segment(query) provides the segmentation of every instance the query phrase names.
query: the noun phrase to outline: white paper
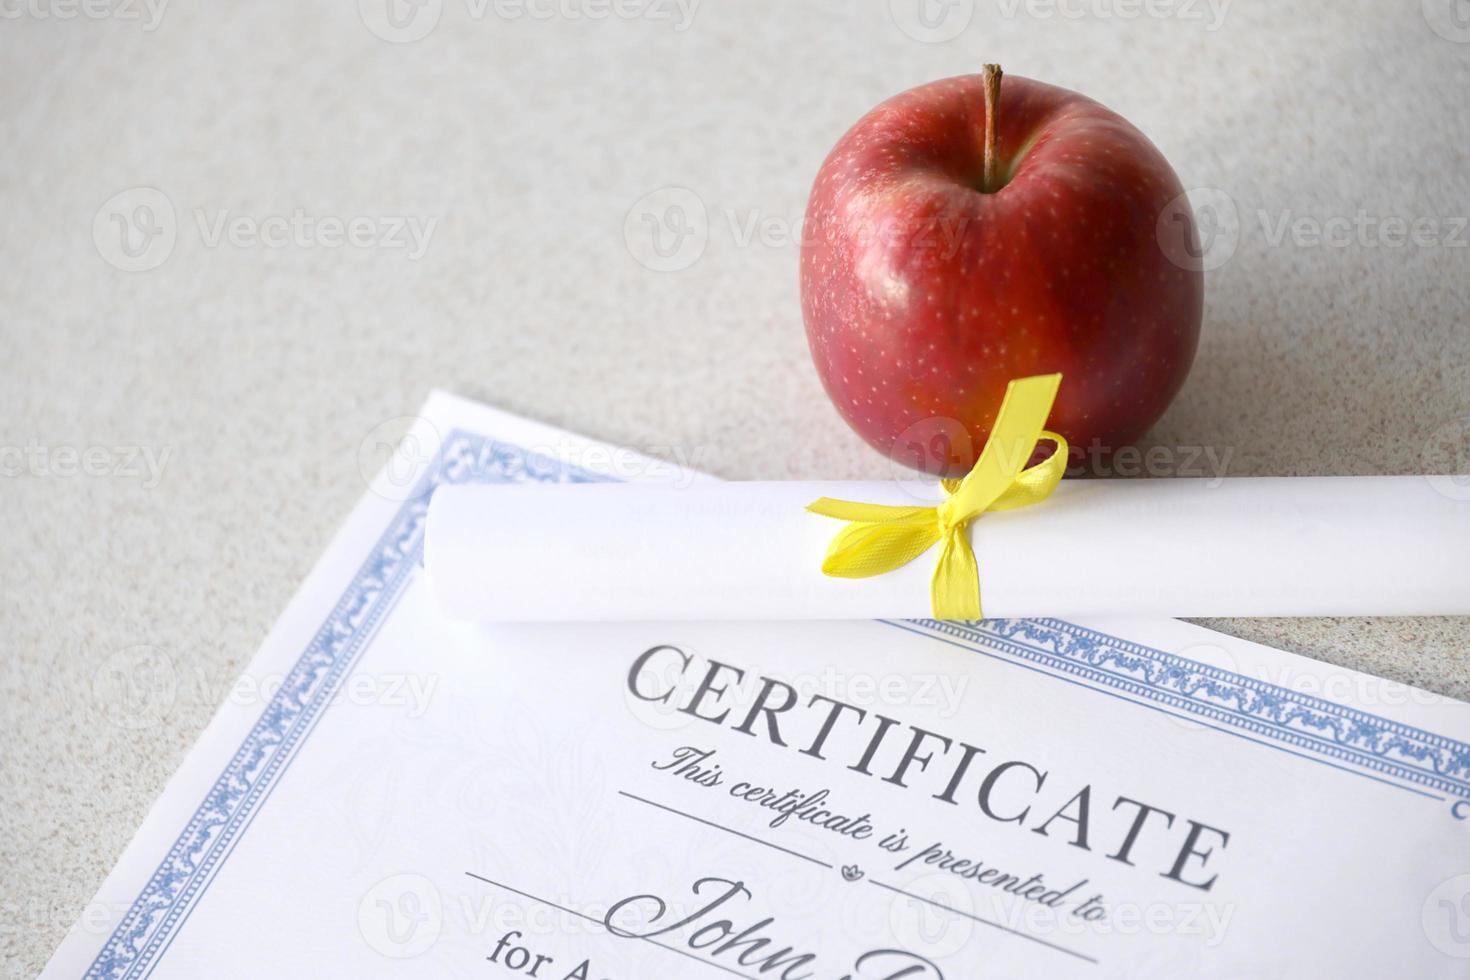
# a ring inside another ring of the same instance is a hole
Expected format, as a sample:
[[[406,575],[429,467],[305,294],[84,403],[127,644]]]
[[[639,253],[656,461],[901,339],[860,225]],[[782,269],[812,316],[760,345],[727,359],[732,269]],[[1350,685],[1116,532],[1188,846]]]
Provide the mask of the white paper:
[[[405,466],[389,469],[351,515],[45,971],[48,978],[446,977],[623,980],[676,977],[947,978],[1464,978],[1470,959],[1470,706],[1165,619],[1107,621],[553,624],[483,627],[446,621],[419,568],[427,494],[451,482],[556,483],[650,472],[642,457],[438,395],[406,443]],[[866,838],[837,832],[731,793],[740,782],[808,796],[826,790],[826,809],[875,828]],[[934,848],[1067,892],[1055,908],[942,867]],[[1086,847],[1069,820],[1046,821],[1089,787]],[[710,786],[666,763],[692,751],[721,778]],[[687,925],[671,923],[712,903],[724,880],[745,890]],[[1152,810],[1123,861],[1116,859],[1140,803]],[[786,947],[802,964],[761,972],[756,962]],[[646,940],[625,935],[659,906],[669,904]],[[749,946],[726,946],[720,920],[748,933]],[[950,803],[940,798],[969,756]]]
[[[1104,616],[1212,617],[1470,614],[1470,501],[1425,478],[1408,476],[1201,480],[1065,481],[1048,501],[1025,509],[985,514],[970,524],[985,613],[989,617]],[[440,489],[428,515],[427,564],[448,614],[484,622],[549,621],[920,618],[931,615],[929,582],[938,548],[891,573],[859,581],[822,575],[821,559],[843,522],[804,511],[818,497],[908,506],[933,504],[940,489],[892,482],[785,482],[665,486],[590,484],[555,487],[456,486]]]

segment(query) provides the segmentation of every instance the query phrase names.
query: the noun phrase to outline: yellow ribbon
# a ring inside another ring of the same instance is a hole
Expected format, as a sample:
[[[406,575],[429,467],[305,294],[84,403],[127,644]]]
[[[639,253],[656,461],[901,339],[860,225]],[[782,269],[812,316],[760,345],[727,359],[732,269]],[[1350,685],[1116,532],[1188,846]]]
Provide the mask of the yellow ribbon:
[[[1039,503],[1051,495],[1067,468],[1067,443],[1061,436],[1043,429],[1062,379],[1060,373],[1010,381],[989,438],[972,470],[963,479],[941,481],[948,498],[936,507],[890,506],[822,498],[807,506],[809,512],[850,522],[831,542],[821,568],[828,577],[863,578],[884,574],[912,561],[937,543],[943,543],[930,585],[934,618],[945,620],[982,619],[978,567],[968,534],[969,523],[984,512],[1015,509]],[[1041,463],[1025,468],[1039,440],[1055,442],[1055,448]]]

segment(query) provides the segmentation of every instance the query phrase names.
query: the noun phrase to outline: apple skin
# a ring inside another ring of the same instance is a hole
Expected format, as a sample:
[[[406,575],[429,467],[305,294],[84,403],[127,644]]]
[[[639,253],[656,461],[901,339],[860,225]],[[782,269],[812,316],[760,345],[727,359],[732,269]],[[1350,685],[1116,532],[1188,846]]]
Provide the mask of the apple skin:
[[[997,112],[997,145],[1003,186],[993,193],[982,192],[985,112],[983,78],[976,75],[940,80],[898,95],[872,110],[840,139],[817,175],[808,204],[801,256],[801,297],[809,347],[824,386],[843,417],[868,443],[900,462],[942,477],[964,476],[983,446],[1010,379],[1056,371],[1065,376],[1048,425],[1081,450],[1104,454],[1140,439],[1165,410],[1185,380],[1196,350],[1203,310],[1203,275],[1171,260],[1159,243],[1161,217],[1184,189],[1162,154],[1134,126],[1102,105],[1066,89],[1006,75]],[[1189,208],[1173,204],[1178,233],[1198,242]]]

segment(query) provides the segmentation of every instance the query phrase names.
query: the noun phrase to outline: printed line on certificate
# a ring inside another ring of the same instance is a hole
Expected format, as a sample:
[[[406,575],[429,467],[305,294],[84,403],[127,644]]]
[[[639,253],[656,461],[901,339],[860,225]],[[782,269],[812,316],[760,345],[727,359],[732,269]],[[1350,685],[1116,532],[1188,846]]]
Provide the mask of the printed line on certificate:
[[[835,868],[833,864],[715,822],[619,789],[619,795],[680,816],[782,852],[828,869]]]
[[[946,911],[1001,930],[1093,964],[1100,963],[1096,958],[972,913],[958,909],[941,901],[924,897],[874,879],[868,879],[872,884],[878,887],[904,896],[938,909]]]

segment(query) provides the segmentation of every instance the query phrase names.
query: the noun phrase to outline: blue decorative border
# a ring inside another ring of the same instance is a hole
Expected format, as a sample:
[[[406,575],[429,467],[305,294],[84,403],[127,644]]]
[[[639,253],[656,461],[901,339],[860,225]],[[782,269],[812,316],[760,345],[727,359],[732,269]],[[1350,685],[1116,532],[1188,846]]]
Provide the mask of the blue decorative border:
[[[1088,686],[1110,689],[1183,716],[1229,728],[1388,778],[1396,783],[1446,794],[1436,799],[1470,800],[1470,745],[1320,698],[1054,619],[969,622],[911,621],[890,625],[947,638],[977,652],[995,652],[1085,681]]]
[[[412,493],[398,511],[311,642],[86,972],[87,980],[121,980],[145,976],[150,971],[304,741],[385,616],[392,609],[422,557],[424,523],[432,490],[445,483],[556,483],[611,482],[608,478],[484,436],[453,431]]]
[[[488,437],[454,430],[408,499],[402,505],[337,604],[85,973],[87,980],[120,980],[148,975],[297,752],[421,562],[424,523],[431,494],[440,484],[613,482],[608,478]],[[987,654],[1028,663],[1099,689],[1244,733],[1329,764],[1401,786],[1437,790],[1463,800],[1470,799],[1470,745],[1058,620],[962,622],[920,621],[891,624]]]

